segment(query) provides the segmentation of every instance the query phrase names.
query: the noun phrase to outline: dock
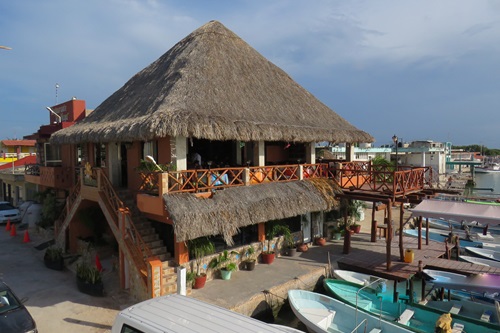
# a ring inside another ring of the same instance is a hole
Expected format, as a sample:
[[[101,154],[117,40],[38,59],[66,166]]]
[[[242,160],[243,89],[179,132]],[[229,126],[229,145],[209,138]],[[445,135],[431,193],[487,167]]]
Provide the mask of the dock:
[[[277,313],[286,300],[288,290],[293,289],[315,290],[322,285],[322,280],[326,277],[331,277],[331,271],[337,268],[354,270],[360,272],[380,276],[398,282],[407,281],[419,271],[419,262],[421,267],[459,272],[500,274],[500,269],[440,258],[445,254],[445,246],[441,243],[429,241],[429,245],[422,244],[422,250],[418,249],[417,239],[412,237],[403,237],[405,249],[411,249],[414,253],[414,259],[410,264],[399,259],[399,237],[394,237],[391,243],[392,251],[392,266],[389,272],[386,267],[386,245],[385,238],[377,239],[376,243],[370,241],[370,234],[366,232],[352,235],[351,249],[347,255],[343,253],[344,240],[328,240],[325,246],[311,246],[307,252],[299,252],[296,257],[282,256],[278,258],[271,264],[258,264],[253,272],[242,270],[233,273],[231,280],[225,280],[217,279],[207,282],[204,288],[191,291],[191,296],[204,301],[227,308],[240,313],[251,316],[256,316],[268,311]],[[370,230],[366,226],[364,230]]]

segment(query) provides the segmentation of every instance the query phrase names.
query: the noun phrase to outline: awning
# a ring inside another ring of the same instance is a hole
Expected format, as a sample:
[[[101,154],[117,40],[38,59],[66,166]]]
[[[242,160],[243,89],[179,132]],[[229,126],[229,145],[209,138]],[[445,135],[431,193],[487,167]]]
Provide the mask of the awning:
[[[484,225],[487,224],[495,225],[500,224],[500,206],[494,205],[481,204],[442,200],[424,200],[412,210],[412,216],[420,216],[428,218],[432,218],[459,221],[465,220],[466,222],[476,221]]]
[[[232,236],[236,235],[241,227],[269,221],[291,217],[310,212],[330,210],[339,203],[334,195],[342,192],[332,180],[318,178],[299,181],[268,183],[250,186],[232,187],[215,191],[212,198],[200,198],[191,193],[165,194],[163,197],[167,210],[173,222],[174,230],[177,241],[185,241],[203,236],[222,235],[227,243],[231,245],[232,241]]]

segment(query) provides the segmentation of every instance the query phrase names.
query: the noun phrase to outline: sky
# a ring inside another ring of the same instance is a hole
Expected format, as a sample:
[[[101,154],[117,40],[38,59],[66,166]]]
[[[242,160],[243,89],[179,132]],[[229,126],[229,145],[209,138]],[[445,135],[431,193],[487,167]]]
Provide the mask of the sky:
[[[86,100],[87,109],[94,109],[138,72],[149,65],[187,35],[211,20],[218,20],[248,43],[265,57],[286,72],[299,84],[356,127],[369,133],[375,138],[374,147],[391,143],[392,136],[397,135],[401,141],[429,140],[464,145],[477,144],[500,149],[500,1],[492,0],[351,0],[223,0],[174,1],[164,0],[20,0],[0,2],[0,45],[12,48],[0,50],[0,139],[20,139],[37,131],[40,126],[49,123],[49,111],[45,108],[75,98]]]

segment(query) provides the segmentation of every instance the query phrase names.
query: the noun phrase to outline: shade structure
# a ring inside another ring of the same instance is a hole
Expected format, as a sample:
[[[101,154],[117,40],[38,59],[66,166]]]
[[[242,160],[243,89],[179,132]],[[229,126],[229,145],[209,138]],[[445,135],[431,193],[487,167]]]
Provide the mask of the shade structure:
[[[449,201],[428,199],[430,200],[424,200],[413,209],[412,210],[412,216],[420,216],[428,218],[433,218],[451,220],[460,221],[464,220],[469,222],[476,221],[483,224],[498,225],[500,224],[500,206],[496,205],[479,204],[457,201]]]

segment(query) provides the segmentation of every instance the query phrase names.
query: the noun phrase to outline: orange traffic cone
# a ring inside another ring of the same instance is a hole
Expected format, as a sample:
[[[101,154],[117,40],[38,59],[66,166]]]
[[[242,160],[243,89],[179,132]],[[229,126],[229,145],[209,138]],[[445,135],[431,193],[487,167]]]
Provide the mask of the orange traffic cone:
[[[23,244],[24,243],[26,243],[31,242],[30,237],[27,229],[24,234]]]
[[[15,224],[12,224],[11,228],[10,232],[11,230],[10,234],[11,236],[15,236],[17,235],[16,232],[16,228]]]
[[[96,253],[95,260],[95,264],[98,271],[101,272],[103,271],[103,267],[102,266],[98,255]]]
[[[6,229],[4,230],[9,231],[11,230],[11,223],[9,218],[7,222]]]

